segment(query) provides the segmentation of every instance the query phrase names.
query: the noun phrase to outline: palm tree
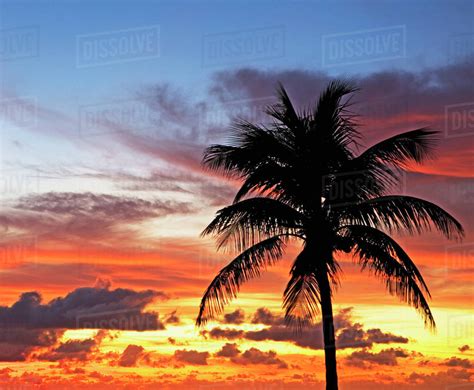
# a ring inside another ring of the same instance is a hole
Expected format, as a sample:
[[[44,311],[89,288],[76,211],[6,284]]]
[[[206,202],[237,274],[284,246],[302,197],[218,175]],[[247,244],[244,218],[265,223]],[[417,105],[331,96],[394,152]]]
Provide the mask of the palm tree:
[[[280,260],[289,241],[301,241],[301,249],[290,270],[290,279],[283,295],[286,323],[301,326],[314,321],[321,310],[326,366],[326,389],[338,389],[335,335],[333,323],[332,296],[337,285],[340,268],[337,257],[341,252],[353,254],[354,261],[383,280],[389,292],[418,310],[428,328],[435,329],[435,322],[427,301],[430,294],[422,275],[410,257],[392,237],[392,233],[420,233],[435,228],[449,239],[463,237],[463,228],[459,222],[437,205],[415,197],[389,194],[399,183],[399,171],[406,169],[408,164],[421,163],[431,155],[437,133],[424,128],[406,132],[387,139],[358,154],[360,134],[357,129],[356,118],[349,110],[350,97],[356,90],[350,83],[334,80],[323,92],[314,108],[299,112],[294,107],[284,88],[280,85],[278,89],[278,103],[267,108],[266,113],[271,117],[271,124],[264,126],[240,120],[234,122],[228,144],[209,146],[204,153],[203,164],[208,168],[243,182],[231,205],[220,210],[202,234],[216,236],[219,249],[227,248],[237,252],[237,257],[221,270],[204,293],[196,323],[201,326],[222,312],[225,304],[236,297],[242,283],[261,274],[262,270]]]

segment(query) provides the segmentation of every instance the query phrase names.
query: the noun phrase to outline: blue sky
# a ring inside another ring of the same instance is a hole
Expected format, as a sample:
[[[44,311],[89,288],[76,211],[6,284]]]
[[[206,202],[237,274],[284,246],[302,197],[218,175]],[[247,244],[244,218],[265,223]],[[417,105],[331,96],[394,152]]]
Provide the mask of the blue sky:
[[[347,77],[370,74],[381,70],[418,72],[428,68],[441,68],[451,61],[450,45],[458,37],[472,49],[473,26],[473,1],[456,0],[448,2],[424,1],[352,1],[324,2],[299,0],[287,1],[113,1],[38,1],[34,2],[1,0],[0,5],[0,54],[5,53],[6,37],[12,32],[33,26],[36,32],[34,45],[37,52],[33,55],[0,61],[0,86],[3,97],[15,96],[32,97],[37,105],[67,115],[75,121],[82,106],[93,105],[114,100],[126,99],[147,86],[165,83],[182,90],[188,97],[206,99],[209,86],[214,75],[219,72],[248,67],[263,70],[277,70],[296,69]],[[149,27],[159,27],[159,55],[126,61],[115,60],[110,64],[97,64],[86,67],[78,67],[79,38],[84,35],[92,37],[114,32]],[[325,53],[321,42],[335,34],[344,34],[348,40],[374,28],[389,38],[385,30],[403,34],[393,57],[386,53],[376,60],[370,56],[359,64],[344,60],[340,63],[324,64]],[[35,132],[19,130],[11,123],[3,128],[4,154],[9,155],[8,141],[19,140],[23,144],[34,141],[34,153],[27,154],[51,160],[64,156],[71,158],[84,154],[84,149],[73,151],[69,140],[54,138],[54,143],[49,142],[55,133],[52,128],[77,136],[77,124],[59,123],[41,123],[42,139],[35,139]],[[216,40],[222,45],[228,37],[232,40],[248,37],[255,43],[260,39],[272,39],[272,31],[276,31],[277,48],[268,55],[236,56],[234,60],[207,61],[206,39]]]
[[[43,94],[46,99],[58,99],[82,97],[91,98],[95,95],[106,94],[124,86],[147,82],[168,81],[180,85],[201,89],[215,70],[229,69],[227,65],[202,68],[203,35],[281,26],[285,33],[284,56],[262,61],[238,61],[234,66],[253,66],[261,68],[299,68],[317,70],[321,68],[321,36],[401,25],[406,27],[406,58],[400,58],[395,61],[378,61],[357,66],[340,66],[325,70],[335,74],[353,74],[394,67],[408,69],[441,65],[447,62],[449,41],[453,36],[473,32],[473,1],[438,2],[434,1],[412,3],[408,1],[379,2],[371,1],[326,2],[308,1],[211,1],[203,2],[199,1],[75,2],[47,2],[1,1],[1,29],[38,25],[40,54],[37,58],[3,64],[7,84],[13,80],[22,86],[25,93]],[[82,69],[76,69],[76,36],[145,26],[160,25],[160,57],[148,60]]]

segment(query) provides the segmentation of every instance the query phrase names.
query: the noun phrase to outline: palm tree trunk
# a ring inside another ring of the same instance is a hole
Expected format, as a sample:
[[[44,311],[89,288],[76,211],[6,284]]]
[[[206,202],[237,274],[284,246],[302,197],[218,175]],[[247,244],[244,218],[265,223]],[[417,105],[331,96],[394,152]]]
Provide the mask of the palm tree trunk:
[[[324,343],[325,355],[326,377],[326,390],[338,390],[338,385],[336,354],[335,335],[334,330],[333,315],[331,295],[331,290],[327,273],[323,271],[319,281],[321,300],[321,305]]]

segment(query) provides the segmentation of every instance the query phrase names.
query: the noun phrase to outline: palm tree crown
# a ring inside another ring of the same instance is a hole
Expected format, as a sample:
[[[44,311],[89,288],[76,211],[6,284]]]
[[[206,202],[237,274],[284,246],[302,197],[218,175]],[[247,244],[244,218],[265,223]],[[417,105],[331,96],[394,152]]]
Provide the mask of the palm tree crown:
[[[203,233],[217,236],[218,248],[230,248],[238,253],[237,257],[221,270],[207,289],[201,301],[197,324],[202,325],[223,311],[225,305],[236,296],[242,283],[260,275],[261,271],[281,258],[289,241],[301,241],[302,247],[290,270],[290,279],[284,292],[283,305],[287,322],[301,325],[313,321],[322,308],[327,368],[332,364],[332,374],[327,374],[328,389],[337,389],[334,336],[331,300],[340,269],[337,258],[340,252],[351,253],[363,269],[367,269],[384,281],[389,292],[417,309],[428,327],[435,328],[435,322],[427,301],[430,294],[422,275],[410,257],[392,237],[393,233],[421,233],[434,228],[449,238],[462,237],[463,229],[459,222],[437,205],[415,197],[390,194],[400,183],[400,172],[412,163],[421,163],[430,156],[436,139],[436,132],[423,128],[395,135],[357,154],[360,136],[354,117],[349,110],[349,97],[357,90],[347,82],[333,81],[323,92],[314,108],[301,111],[296,110],[284,88],[280,84],[277,103],[266,110],[272,122],[265,126],[241,120],[234,122],[228,144],[209,146],[205,152],[203,162],[206,167],[242,181],[233,203],[219,211]]]

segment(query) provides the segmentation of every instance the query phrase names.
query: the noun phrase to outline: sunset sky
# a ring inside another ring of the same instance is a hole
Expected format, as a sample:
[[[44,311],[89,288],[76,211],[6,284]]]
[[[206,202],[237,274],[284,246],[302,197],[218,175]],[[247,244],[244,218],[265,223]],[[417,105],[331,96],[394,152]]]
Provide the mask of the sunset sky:
[[[467,234],[462,242],[449,241],[435,233],[397,238],[422,271],[432,294],[431,306],[437,325],[436,333],[427,330],[415,310],[387,293],[384,284],[357,266],[350,255],[339,258],[344,273],[334,299],[338,369],[342,390],[383,389],[472,390],[474,374],[474,314],[473,310],[474,202],[473,160],[474,140],[474,1],[351,1],[323,2],[310,0],[204,1],[0,1],[0,262],[0,389],[100,389],[104,388],[157,389],[324,389],[324,353],[320,322],[298,334],[284,325],[281,299],[298,246],[290,246],[283,260],[241,289],[238,299],[226,308],[225,314],[200,329],[194,325],[201,296],[216,273],[232,258],[232,253],[217,252],[213,239],[199,237],[218,209],[230,203],[240,184],[205,170],[199,165],[205,146],[225,140],[232,118],[241,117],[254,122],[266,122],[262,109],[273,102],[277,82],[282,82],[300,108],[314,105],[321,90],[334,78],[350,79],[361,89],[352,100],[366,147],[396,133],[426,126],[440,131],[436,157],[422,166],[413,166],[404,174],[399,193],[420,196],[441,206],[461,221]]]

